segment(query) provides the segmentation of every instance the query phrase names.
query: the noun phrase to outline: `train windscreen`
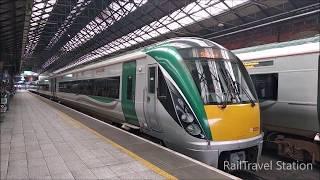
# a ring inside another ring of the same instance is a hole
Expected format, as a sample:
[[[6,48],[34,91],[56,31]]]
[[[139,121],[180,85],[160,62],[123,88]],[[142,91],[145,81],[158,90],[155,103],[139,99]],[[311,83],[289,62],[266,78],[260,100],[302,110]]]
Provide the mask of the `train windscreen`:
[[[234,55],[227,50],[223,49],[203,48],[190,48],[188,49],[178,49],[179,52],[183,58],[186,65],[193,78],[196,85],[198,89],[204,104],[221,104],[225,103],[229,104],[233,104],[252,103],[257,102],[257,99],[255,91],[249,76],[246,70],[241,61],[237,59]]]

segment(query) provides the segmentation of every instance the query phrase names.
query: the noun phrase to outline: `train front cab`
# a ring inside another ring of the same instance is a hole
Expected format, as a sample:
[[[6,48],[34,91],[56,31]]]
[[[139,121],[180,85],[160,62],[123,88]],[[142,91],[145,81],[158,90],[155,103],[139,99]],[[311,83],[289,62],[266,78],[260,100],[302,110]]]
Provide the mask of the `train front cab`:
[[[231,53],[227,50],[209,41],[211,46],[207,47],[200,47],[178,48],[174,49],[165,47],[151,50],[146,53],[152,56],[159,64],[158,74],[159,81],[158,85],[165,83],[167,87],[167,93],[161,93],[168,96],[166,101],[163,100],[163,96],[158,98],[161,105],[157,106],[157,116],[162,120],[168,118],[161,115],[164,110],[168,112],[175,123],[168,122],[164,123],[160,121],[160,128],[166,130],[164,140],[167,146],[208,164],[216,167],[223,168],[223,161],[234,162],[242,161],[257,162],[260,158],[262,147],[263,137],[260,127],[260,117],[259,106],[252,83],[248,74],[241,62]],[[160,87],[156,87],[159,92]]]

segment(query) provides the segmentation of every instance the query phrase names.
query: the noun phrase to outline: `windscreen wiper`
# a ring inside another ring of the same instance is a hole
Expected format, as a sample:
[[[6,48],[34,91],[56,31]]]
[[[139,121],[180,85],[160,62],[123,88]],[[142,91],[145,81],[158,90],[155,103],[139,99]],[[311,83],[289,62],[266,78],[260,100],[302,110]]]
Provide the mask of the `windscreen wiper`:
[[[250,102],[252,107],[255,106],[255,103],[251,96],[249,94],[247,90],[246,92],[246,89],[237,81],[232,79],[232,78],[229,72],[227,71],[229,70],[225,70],[226,73],[231,82],[232,82],[234,86],[238,87],[242,88],[241,89],[247,97],[248,98]],[[240,100],[241,101],[240,95],[240,91],[237,92],[235,91],[237,93]]]
[[[224,91],[220,97],[216,92],[216,94],[219,98],[221,101],[221,106],[222,104],[221,108],[223,108],[223,109],[227,107],[227,104],[228,98],[230,94],[231,93],[225,92]],[[210,73],[210,74],[221,86],[221,82],[216,75],[212,74],[211,70]],[[232,96],[231,97],[232,99]]]
[[[251,96],[249,94],[247,90],[242,86],[241,85],[239,82],[235,81],[233,82],[237,84],[238,87],[239,85],[246,96],[247,96],[250,102],[252,107],[255,106],[255,103]]]
[[[227,91],[230,93],[225,92],[228,94],[226,95],[230,95],[231,100],[233,99],[237,101],[236,94],[237,94],[236,92],[236,88],[235,88],[233,83],[230,83],[233,81],[231,77],[229,77],[230,74],[220,67],[219,69],[220,69],[222,76],[224,79],[228,87]],[[241,102],[240,96],[238,96],[238,97]]]
[[[224,94],[221,96],[217,94],[216,94],[219,99],[220,99],[222,103],[221,102],[222,108],[225,108],[227,105],[227,100],[228,96],[227,98],[223,97],[225,96]],[[204,73],[199,73],[198,71],[198,76],[202,77],[200,79],[199,77],[200,83],[204,83],[207,87],[208,85],[206,80],[205,82],[205,78]],[[210,72],[210,74],[217,82],[221,84],[221,82],[215,75]]]

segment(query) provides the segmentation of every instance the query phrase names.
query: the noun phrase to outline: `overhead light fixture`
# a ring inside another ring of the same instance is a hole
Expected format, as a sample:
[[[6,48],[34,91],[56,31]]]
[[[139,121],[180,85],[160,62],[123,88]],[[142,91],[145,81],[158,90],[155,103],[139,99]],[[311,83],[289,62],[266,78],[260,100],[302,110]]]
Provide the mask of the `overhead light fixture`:
[[[222,23],[218,23],[218,25],[216,26],[220,27],[224,27],[224,24]]]

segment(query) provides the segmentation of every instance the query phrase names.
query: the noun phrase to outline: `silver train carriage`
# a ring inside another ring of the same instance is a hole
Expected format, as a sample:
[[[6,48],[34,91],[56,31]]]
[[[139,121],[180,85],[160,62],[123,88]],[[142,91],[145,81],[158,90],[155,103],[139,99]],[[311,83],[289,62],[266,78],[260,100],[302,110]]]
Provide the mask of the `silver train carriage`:
[[[113,121],[131,128],[138,128],[143,132],[159,139],[168,147],[192,157],[215,167],[222,167],[224,162],[236,162],[240,160],[255,162],[260,158],[263,136],[260,127],[260,117],[259,106],[255,90],[249,75],[240,60],[232,53],[220,45],[204,39],[194,38],[175,38],[138,50],[83,67],[51,76],[49,86],[49,93],[60,101],[74,105],[111,119]]]
[[[271,44],[237,50],[233,51],[244,63],[252,79],[260,101],[262,126],[265,133],[265,140],[271,144],[275,144],[279,154],[288,157],[298,160],[311,161],[314,163],[320,160],[320,134],[319,117],[320,107],[319,103],[320,95],[319,79],[320,75],[319,68],[319,42],[320,38],[318,36],[310,38]]]

